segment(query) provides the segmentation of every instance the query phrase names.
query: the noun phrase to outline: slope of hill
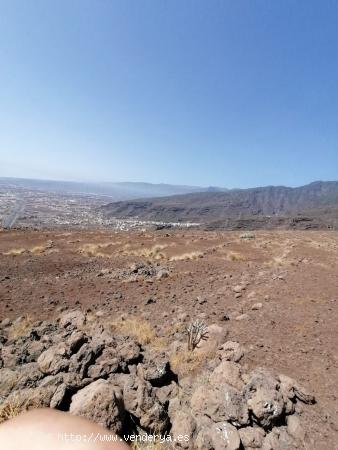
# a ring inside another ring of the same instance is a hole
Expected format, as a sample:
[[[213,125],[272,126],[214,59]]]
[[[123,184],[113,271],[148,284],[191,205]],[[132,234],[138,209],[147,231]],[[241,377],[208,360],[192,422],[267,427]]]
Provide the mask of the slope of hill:
[[[303,186],[294,188],[279,186],[273,186],[245,189],[232,190],[224,192],[203,192],[159,198],[145,199],[111,203],[102,207],[102,211],[110,217],[116,217],[120,218],[135,217],[146,220],[207,222],[231,218],[240,218],[254,216],[277,216],[312,210],[313,215],[318,208],[325,208],[338,205],[338,181],[324,182],[319,181]]]

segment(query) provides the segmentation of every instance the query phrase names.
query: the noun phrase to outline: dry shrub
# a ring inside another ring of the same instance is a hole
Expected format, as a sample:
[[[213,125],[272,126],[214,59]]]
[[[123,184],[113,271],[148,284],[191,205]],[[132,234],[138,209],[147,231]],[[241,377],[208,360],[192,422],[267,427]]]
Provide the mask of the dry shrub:
[[[204,256],[204,253],[199,251],[193,251],[195,252],[186,253],[179,255],[175,255],[170,258],[170,261],[178,261],[191,260],[195,260]]]
[[[0,423],[2,423],[15,417],[16,417],[23,412],[27,410],[26,406],[22,408],[22,406],[15,402],[11,402],[4,405],[5,406],[0,406]]]
[[[26,252],[26,249],[24,248],[15,248],[8,250],[9,251],[3,253],[3,255],[8,256],[18,256]]]
[[[38,246],[35,246],[28,250],[30,253],[35,254],[39,254],[43,253],[46,249],[46,247],[42,245]]]
[[[150,343],[149,341],[149,346],[155,351],[161,352],[167,349],[168,343],[167,339],[160,337],[155,336],[155,337]]]
[[[17,256],[22,254],[26,252],[35,255],[44,253],[46,250],[51,248],[51,246],[49,242],[45,244],[38,245],[28,248],[15,248],[3,253],[3,255],[10,256]]]
[[[16,339],[20,337],[25,335],[33,325],[33,319],[28,315],[22,317],[19,321],[15,321],[11,326],[9,330],[9,338],[14,339]]]
[[[78,249],[80,253],[84,254],[85,256],[92,257],[110,257],[107,254],[102,252],[101,250],[105,249],[113,244],[111,243],[99,243],[101,244],[86,243]]]
[[[165,245],[157,244],[150,248],[145,248],[127,251],[127,254],[131,256],[136,256],[148,258],[157,260],[164,259],[168,256],[162,251],[169,246]]]
[[[173,334],[178,333],[182,333],[182,334],[186,332],[186,325],[181,321],[175,321],[174,323],[170,324],[166,327],[166,334],[170,335],[169,334],[171,333]]]
[[[112,323],[113,330],[125,335],[133,337],[137,341],[141,344],[144,345],[150,344],[152,342],[154,343],[156,339],[156,334],[152,326],[145,320],[139,317],[129,317],[124,320],[120,319],[120,320]]]
[[[195,372],[209,359],[213,356],[208,351],[208,353],[200,351],[190,351],[186,349],[181,349],[183,350],[178,350],[170,355],[170,365],[173,371],[181,376],[185,376]]]
[[[83,314],[85,315],[85,319],[84,323],[78,326],[78,329],[83,332],[91,334],[98,325],[102,322],[99,317],[94,314],[94,312],[90,311],[88,312],[84,309],[82,309]]]
[[[14,418],[18,416],[22,413],[32,409],[36,409],[42,406],[37,403],[37,401],[33,401],[29,399],[23,402],[18,399],[14,398],[9,401],[5,401],[0,407],[0,424],[6,421]]]
[[[278,267],[288,266],[292,261],[292,260],[288,258],[289,251],[284,251],[281,255],[277,256],[275,256],[270,260],[265,263],[266,266],[271,268]]]
[[[227,255],[227,259],[232,262],[235,262],[246,261],[246,260],[245,256],[240,253],[232,251],[230,251]]]

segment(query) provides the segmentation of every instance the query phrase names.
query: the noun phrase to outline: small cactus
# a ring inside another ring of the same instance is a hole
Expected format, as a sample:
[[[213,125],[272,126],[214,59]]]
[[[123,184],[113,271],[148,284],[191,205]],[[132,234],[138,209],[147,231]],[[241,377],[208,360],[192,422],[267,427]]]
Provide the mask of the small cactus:
[[[189,351],[193,351],[199,343],[202,339],[203,340],[207,339],[207,326],[204,322],[199,320],[196,320],[191,323],[187,329],[188,339],[188,349]]]

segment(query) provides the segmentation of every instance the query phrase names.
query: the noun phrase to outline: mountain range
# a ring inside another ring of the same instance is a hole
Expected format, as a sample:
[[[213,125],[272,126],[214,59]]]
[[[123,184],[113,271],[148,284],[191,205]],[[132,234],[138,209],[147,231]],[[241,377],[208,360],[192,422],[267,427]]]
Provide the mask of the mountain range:
[[[167,196],[197,192],[218,192],[225,191],[225,188],[213,187],[204,187],[180,185],[162,184],[156,184],[140,182],[100,182],[102,183],[44,180],[34,179],[12,178],[0,177],[0,187],[15,188],[19,188],[38,191],[67,194],[82,194],[104,196],[110,197],[114,201],[128,200],[132,199]]]
[[[298,214],[306,212],[312,215],[331,214],[338,206],[338,181],[317,181],[304,186],[294,188],[281,186],[271,186],[246,189],[237,189],[220,192],[197,192],[180,195],[175,195],[158,198],[142,199],[110,203],[102,207],[102,211],[109,217],[124,218],[136,217],[143,220],[166,221],[176,222],[181,221],[204,223],[229,219],[240,219],[252,217],[275,217]]]

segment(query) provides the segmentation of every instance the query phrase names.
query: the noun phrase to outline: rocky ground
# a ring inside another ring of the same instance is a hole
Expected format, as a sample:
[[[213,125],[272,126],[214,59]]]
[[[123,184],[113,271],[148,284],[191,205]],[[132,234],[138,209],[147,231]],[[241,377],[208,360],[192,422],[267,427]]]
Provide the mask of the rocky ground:
[[[43,404],[87,416],[121,433],[133,431],[170,433],[173,438],[187,434],[190,440],[174,445],[189,448],[336,449],[338,444],[337,421],[337,360],[338,234],[334,232],[265,232],[245,233],[186,230],[133,233],[113,233],[105,230],[79,231],[13,231],[0,232],[0,297],[1,337],[0,406],[3,418],[10,416],[12,411]],[[208,326],[206,339],[190,352],[187,347],[187,327],[198,319]],[[102,408],[103,400],[109,403]]]

